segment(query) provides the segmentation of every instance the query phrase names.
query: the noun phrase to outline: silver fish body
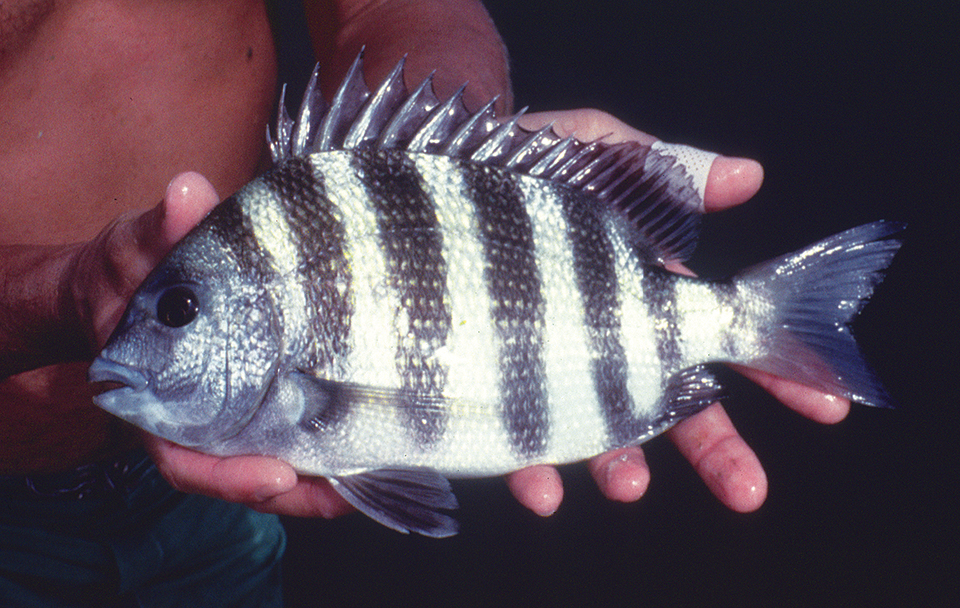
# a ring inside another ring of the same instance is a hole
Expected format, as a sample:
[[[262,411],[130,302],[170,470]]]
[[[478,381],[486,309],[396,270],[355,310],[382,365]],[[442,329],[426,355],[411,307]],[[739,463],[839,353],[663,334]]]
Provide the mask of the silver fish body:
[[[91,381],[121,384],[95,398],[99,406],[162,437],[216,455],[253,454],[276,455],[306,474],[327,476],[346,499],[388,527],[442,537],[456,532],[456,523],[440,511],[457,506],[445,478],[503,474],[532,464],[575,462],[612,448],[643,442],[718,399],[721,389],[709,364],[728,361],[761,369],[872,405],[887,405],[890,399],[861,359],[847,325],[871,293],[897,249],[899,225],[885,221],[862,226],[719,282],[682,277],[663,270],[661,261],[686,257],[694,242],[700,203],[680,165],[641,146],[586,144],[497,122],[488,108],[469,115],[456,100],[439,103],[424,84],[411,94],[403,90],[400,66],[374,94],[365,90],[357,63],[328,109],[312,85],[296,122],[281,114],[272,148],[277,166],[220,204],[146,279],[90,373]]]

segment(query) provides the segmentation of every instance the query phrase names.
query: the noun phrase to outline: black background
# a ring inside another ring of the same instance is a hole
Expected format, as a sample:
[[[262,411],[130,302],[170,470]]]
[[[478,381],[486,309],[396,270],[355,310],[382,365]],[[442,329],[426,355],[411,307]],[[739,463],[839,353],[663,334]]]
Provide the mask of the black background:
[[[741,2],[599,2],[579,4],[499,0],[487,3],[511,54],[517,106],[540,110],[595,106],[663,139],[762,161],[767,176],[759,195],[739,209],[708,217],[692,267],[705,275],[722,275],[859,224],[882,218],[908,221],[907,243],[854,329],[865,352],[901,406],[894,411],[855,406],[846,421],[834,426],[817,425],[784,408],[745,381],[735,382],[727,407],[736,426],[762,460],[769,478],[769,499],[759,511],[744,515],[726,511],[664,437],[646,444],[654,481],[644,499],[628,506],[603,500],[582,464],[562,467],[567,497],[555,516],[541,520],[518,505],[500,479],[457,482],[461,535],[446,541],[399,535],[356,513],[334,521],[285,519],[291,539],[285,571],[289,606],[538,606],[542,605],[655,606],[921,606],[960,605],[958,432],[956,214],[960,204],[958,134],[958,11],[929,3],[815,3],[797,7]]]

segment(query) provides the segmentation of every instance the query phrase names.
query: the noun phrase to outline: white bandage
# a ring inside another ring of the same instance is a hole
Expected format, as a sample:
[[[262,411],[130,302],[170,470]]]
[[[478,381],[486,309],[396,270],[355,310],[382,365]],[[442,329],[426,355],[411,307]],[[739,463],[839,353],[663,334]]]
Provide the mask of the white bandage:
[[[687,145],[668,143],[657,141],[651,145],[651,149],[661,154],[675,157],[679,163],[683,165],[686,171],[691,177],[693,181],[693,185],[700,196],[702,208],[707,180],[712,165],[718,154],[701,150]]]

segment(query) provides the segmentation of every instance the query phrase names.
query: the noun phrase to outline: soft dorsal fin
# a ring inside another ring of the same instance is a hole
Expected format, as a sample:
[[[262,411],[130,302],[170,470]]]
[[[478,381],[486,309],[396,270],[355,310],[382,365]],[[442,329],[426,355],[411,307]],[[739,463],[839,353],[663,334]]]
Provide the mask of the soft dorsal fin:
[[[683,165],[672,157],[635,142],[611,144],[602,141],[582,142],[573,137],[561,138],[548,127],[532,133],[516,124],[522,112],[502,121],[495,116],[493,100],[474,114],[469,112],[462,101],[463,88],[444,102],[434,94],[429,77],[410,94],[403,83],[403,61],[399,62],[377,90],[371,93],[362,75],[362,51],[328,105],[317,88],[317,68],[311,78],[296,120],[290,119],[281,100],[274,139],[267,135],[274,162],[321,152],[369,147],[445,155],[567,185],[588,194],[621,216],[635,245],[648,261],[661,263],[671,260],[684,260],[692,254],[699,230],[702,201]]]

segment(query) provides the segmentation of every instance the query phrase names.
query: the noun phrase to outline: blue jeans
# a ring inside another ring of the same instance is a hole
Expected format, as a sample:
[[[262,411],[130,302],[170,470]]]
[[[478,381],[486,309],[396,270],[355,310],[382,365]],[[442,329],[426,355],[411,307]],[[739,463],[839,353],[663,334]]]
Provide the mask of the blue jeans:
[[[287,539],[277,517],[206,497],[179,493],[170,487],[143,453],[136,453],[117,463],[89,466],[67,474],[0,479],[0,606],[281,606],[280,562]]]

